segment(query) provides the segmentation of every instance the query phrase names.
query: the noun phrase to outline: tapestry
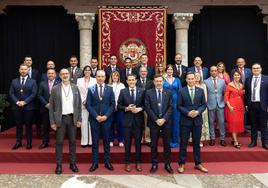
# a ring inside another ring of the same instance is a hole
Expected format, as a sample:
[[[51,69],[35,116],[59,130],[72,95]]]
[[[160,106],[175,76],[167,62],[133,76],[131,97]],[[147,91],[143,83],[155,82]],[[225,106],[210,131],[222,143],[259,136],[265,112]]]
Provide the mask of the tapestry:
[[[101,67],[105,67],[109,65],[109,59],[111,55],[116,55],[118,59],[118,65],[122,67],[124,66],[124,59],[127,57],[131,58],[134,66],[140,62],[140,56],[143,54],[147,54],[149,59],[148,64],[155,66],[155,64],[162,62],[165,64],[166,58],[166,8],[134,8],[99,8],[99,62],[101,63]]]

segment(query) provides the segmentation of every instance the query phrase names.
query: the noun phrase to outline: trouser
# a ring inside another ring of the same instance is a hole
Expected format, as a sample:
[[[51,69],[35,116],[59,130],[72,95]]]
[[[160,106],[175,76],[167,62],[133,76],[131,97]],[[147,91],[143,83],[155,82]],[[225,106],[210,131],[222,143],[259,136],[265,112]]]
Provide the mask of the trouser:
[[[220,140],[225,140],[226,130],[224,116],[224,108],[221,108],[217,107],[217,108],[212,110],[208,110],[209,124],[210,139],[213,140],[215,140],[215,128],[214,123],[217,117],[218,127],[219,125],[220,136]],[[217,113],[217,116],[216,115]]]

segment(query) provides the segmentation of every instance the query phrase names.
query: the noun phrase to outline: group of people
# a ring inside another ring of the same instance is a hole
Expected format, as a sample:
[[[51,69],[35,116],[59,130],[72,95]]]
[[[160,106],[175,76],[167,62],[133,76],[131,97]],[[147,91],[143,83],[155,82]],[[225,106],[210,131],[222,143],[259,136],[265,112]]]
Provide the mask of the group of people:
[[[163,138],[164,156],[164,167],[168,173],[174,173],[170,163],[171,148],[180,148],[178,173],[183,173],[185,169],[185,162],[188,142],[192,142],[194,154],[195,168],[203,172],[209,172],[202,164],[200,148],[204,146],[204,141],[209,140],[209,145],[213,147],[216,143],[215,130],[218,126],[220,137],[219,144],[224,147],[228,145],[225,140],[227,130],[232,134],[231,144],[238,149],[242,146],[237,135],[245,131],[245,111],[249,112],[251,121],[251,142],[247,147],[255,147],[257,143],[257,130],[261,131],[262,148],[268,149],[268,131],[267,127],[268,115],[268,77],[262,74],[261,64],[254,63],[251,69],[245,68],[245,58],[238,58],[230,76],[226,71],[224,62],[220,62],[215,66],[209,68],[203,67],[201,57],[195,57],[192,68],[182,65],[182,54],[176,53],[174,65],[169,64],[164,68],[163,63],[158,63],[155,68],[148,64],[148,55],[142,54],[140,64],[133,66],[130,57],[124,60],[125,68],[119,68],[116,55],[110,55],[110,66],[99,70],[97,58],[93,58],[82,70],[78,66],[78,58],[72,55],[69,61],[71,67],[61,69],[59,75],[55,70],[55,64],[52,60],[47,62],[47,72],[42,74],[40,79],[36,70],[32,68],[32,58],[28,55],[19,68],[20,76],[12,81],[9,93],[16,126],[16,142],[12,149],[22,148],[22,141],[23,125],[26,125],[27,149],[32,149],[32,130],[33,118],[40,109],[42,124],[42,143],[39,147],[40,149],[49,147],[49,136],[50,128],[56,131],[56,174],[62,174],[62,157],[63,143],[66,132],[68,133],[70,158],[70,169],[74,172],[78,172],[76,156],[76,142],[77,128],[81,126],[81,147],[92,147],[92,165],[88,171],[92,172],[98,169],[99,159],[99,140],[102,136],[104,151],[104,165],[109,170],[115,170],[111,164],[110,147],[117,145],[125,148],[125,165],[124,170],[128,172],[132,171],[131,160],[131,143],[134,138],[135,150],[135,167],[136,171],[142,171],[142,142],[151,147],[152,165],[150,172],[155,172],[158,168],[158,140],[161,134]]]

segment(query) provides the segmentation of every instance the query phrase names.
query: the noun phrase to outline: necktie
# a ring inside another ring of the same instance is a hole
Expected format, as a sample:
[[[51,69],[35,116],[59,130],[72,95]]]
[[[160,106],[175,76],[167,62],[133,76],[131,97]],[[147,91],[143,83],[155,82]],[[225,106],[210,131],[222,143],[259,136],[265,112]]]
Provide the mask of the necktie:
[[[200,67],[197,68],[199,75],[200,73],[201,80],[203,80],[202,75],[202,68]]]
[[[215,91],[217,91],[217,87],[216,78],[213,78],[214,87]]]
[[[190,90],[190,95],[192,103],[193,105],[194,103],[194,89],[192,87]]]
[[[51,94],[52,89],[53,85],[53,81],[49,81],[49,94]]]
[[[100,87],[100,100],[102,100],[103,96],[103,86],[102,85],[98,86]]]
[[[22,77],[21,86],[24,86],[25,82],[24,84],[25,78],[26,77]]]
[[[159,114],[158,114],[160,118],[162,115],[162,98],[161,89],[158,89],[158,95],[157,99],[158,105]]]
[[[126,74],[127,78],[130,73],[129,72],[129,68],[127,68],[126,70]]]
[[[131,101],[133,105],[135,102],[135,100],[134,89],[131,89],[131,99],[133,101]]]
[[[177,66],[177,70],[179,77],[181,77],[181,73],[180,66],[180,65]]]
[[[241,74],[241,79],[244,84],[244,77],[245,79],[243,68],[239,68],[239,70]]]
[[[257,85],[258,81],[257,83],[258,79],[258,77],[254,77],[253,90],[253,96],[252,101],[255,101],[256,99],[256,91]]]
[[[71,78],[75,77],[74,76],[74,69],[75,68],[71,67]]]

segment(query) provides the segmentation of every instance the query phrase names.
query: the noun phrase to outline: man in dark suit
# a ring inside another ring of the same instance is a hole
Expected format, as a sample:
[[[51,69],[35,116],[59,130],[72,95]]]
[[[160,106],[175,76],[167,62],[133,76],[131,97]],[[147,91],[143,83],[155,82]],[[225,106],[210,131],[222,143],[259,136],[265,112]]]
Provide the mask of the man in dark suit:
[[[175,58],[175,65],[173,67],[173,76],[179,78],[182,84],[182,86],[185,86],[186,85],[185,81],[185,77],[187,72],[187,67],[183,65],[182,64],[182,54],[178,53],[176,53]]]
[[[193,72],[187,72],[186,78],[187,86],[186,86],[179,90],[178,101],[177,106],[180,111],[182,115],[180,120],[181,124],[181,139],[180,148],[179,165],[178,172],[183,173],[185,169],[185,162],[187,151],[187,146],[190,134],[192,131],[193,146],[195,165],[196,169],[206,173],[209,171],[202,166],[201,162],[200,145],[201,134],[203,121],[202,118],[202,113],[206,108],[206,102],[204,92],[202,88],[195,87],[195,77]]]
[[[96,75],[98,69],[99,71],[98,66],[98,59],[96,57],[92,57],[90,64],[91,66],[92,72],[91,77],[96,78]]]
[[[141,67],[139,73],[139,77],[137,81],[137,87],[140,87],[146,90],[148,90],[154,88],[154,84],[153,81],[147,78],[148,72],[147,68],[143,67]]]
[[[88,110],[92,136],[92,149],[93,161],[92,165],[89,170],[91,172],[95,171],[98,167],[99,157],[99,139],[101,133],[103,138],[105,167],[109,170],[114,170],[114,169],[110,161],[110,148],[109,141],[110,129],[112,121],[112,114],[115,108],[115,97],[112,88],[104,83],[105,79],[105,72],[102,70],[98,70],[96,77],[97,84],[90,88],[89,88],[86,101],[86,109]]]
[[[131,74],[134,74],[134,72],[132,68],[132,62],[131,58],[126,58],[125,61],[125,68],[121,70],[120,76],[120,80],[126,87],[128,86],[127,81],[127,76]]]
[[[122,68],[118,67],[117,63],[118,61],[116,55],[111,55],[110,60],[110,65],[104,69],[106,77],[105,83],[108,83],[110,78],[111,73],[116,71],[120,73],[119,74],[121,73],[121,69]]]
[[[139,77],[137,81],[137,87],[141,87],[141,88],[145,89],[145,92],[150,89],[154,88],[154,84],[153,81],[148,79],[147,77],[148,73],[147,68],[143,67],[140,68]],[[150,130],[148,126],[148,116],[145,110],[144,112],[144,136],[143,143],[150,147],[151,143]]]
[[[241,84],[242,82],[244,86],[246,80],[251,77],[252,77],[252,73],[251,69],[245,67],[246,63],[245,59],[241,57],[239,59],[238,57],[236,61],[236,65],[235,67],[232,71],[232,72],[236,69],[238,69],[240,71],[241,75]]]
[[[41,130],[42,136],[42,144],[38,147],[41,149],[45,148],[49,146],[49,134],[50,130],[49,113],[49,99],[53,86],[54,86],[60,82],[57,80],[56,79],[56,71],[52,68],[47,70],[47,74],[46,78],[49,80],[45,81],[42,81],[39,86],[38,95],[39,100],[41,105],[40,107],[40,111],[42,122],[42,132]]]
[[[137,80],[135,75],[129,74],[127,77],[127,81],[128,87],[120,91],[117,109],[124,112],[123,119],[123,130],[125,146],[125,171],[130,172],[131,170],[131,166],[130,164],[132,136],[132,134],[135,139],[136,165],[136,171],[142,171],[141,162],[141,145],[142,133],[144,122],[144,116],[143,112],[144,106],[144,100],[145,90],[136,86]]]
[[[28,56],[25,56],[24,60],[24,64],[28,66],[28,74],[29,78],[33,79],[34,81],[35,79],[38,84],[40,78],[39,77],[39,71],[37,69],[33,69],[32,66],[32,57],[27,55]]]
[[[21,64],[19,69],[20,77],[12,80],[11,87],[10,85],[9,93],[11,101],[11,108],[13,112],[16,126],[16,143],[13,147],[12,149],[17,149],[21,147],[22,147],[23,124],[26,124],[27,149],[31,149],[32,147],[32,127],[34,111],[36,108],[35,102],[35,98],[37,94],[37,86],[36,81],[28,77],[28,66],[24,64]]]
[[[53,69],[55,69],[55,64],[52,60],[48,60],[50,61],[47,61],[46,68],[46,70]],[[47,72],[47,71],[43,73],[42,72],[40,82],[45,81],[47,82],[48,81]],[[58,81],[60,81],[60,78],[58,73],[56,71],[56,78],[54,78]]]
[[[263,75],[261,74],[262,70],[261,64],[255,63],[252,66],[252,68],[253,76],[247,79],[245,83],[245,94],[246,108],[249,112],[251,117],[251,143],[247,146],[251,148],[257,146],[257,130],[260,129],[261,133],[262,146],[264,149],[268,149],[268,130],[267,126],[268,118],[268,76]]]
[[[70,58],[69,63],[70,63],[70,67],[66,70],[68,70],[70,74],[70,81],[75,84],[77,83],[77,79],[82,77],[83,76],[83,72],[81,68],[78,67],[78,60],[76,56],[72,55]]]
[[[202,79],[203,80],[207,79],[209,77],[209,73],[208,68],[202,66],[202,62],[203,64],[201,57],[195,57],[193,64],[194,62],[194,66],[193,66],[189,68],[188,69],[189,72],[199,72],[200,75]]]
[[[79,91],[78,87],[74,84],[70,82],[70,72],[66,69],[61,69],[60,73],[60,77],[62,81],[62,83],[55,86],[52,89],[49,101],[49,116],[51,128],[56,132],[56,163],[57,165],[55,171],[56,174],[62,174],[62,158],[64,138],[67,131],[69,142],[69,148],[70,164],[69,168],[74,172],[79,172],[78,168],[76,165],[76,133],[77,127],[81,127],[81,100]]]
[[[158,168],[157,151],[158,143],[158,139],[161,133],[163,134],[164,156],[165,169],[169,173],[173,173],[173,170],[170,165],[170,156],[171,152],[170,145],[171,129],[171,125],[172,117],[171,119],[172,111],[172,94],[170,91],[163,88],[163,77],[159,74],[154,75],[154,82],[155,88],[148,90],[145,95],[145,108],[149,118],[148,125],[150,127],[151,141],[152,166],[149,172],[156,172]]]
[[[143,67],[147,68],[148,73],[147,78],[151,80],[153,80],[155,72],[155,71],[154,67],[153,67],[149,65],[148,64],[148,59],[149,61],[147,54],[143,54],[142,56],[141,54],[141,63],[136,66],[134,72],[134,74],[139,75],[140,68]]]

